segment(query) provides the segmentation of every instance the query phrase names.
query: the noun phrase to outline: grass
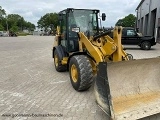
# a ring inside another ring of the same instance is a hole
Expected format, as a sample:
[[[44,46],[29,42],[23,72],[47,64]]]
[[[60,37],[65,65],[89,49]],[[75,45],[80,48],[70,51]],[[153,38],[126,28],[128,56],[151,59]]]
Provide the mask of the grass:
[[[22,36],[33,35],[30,33],[18,32],[17,35],[18,36]]]

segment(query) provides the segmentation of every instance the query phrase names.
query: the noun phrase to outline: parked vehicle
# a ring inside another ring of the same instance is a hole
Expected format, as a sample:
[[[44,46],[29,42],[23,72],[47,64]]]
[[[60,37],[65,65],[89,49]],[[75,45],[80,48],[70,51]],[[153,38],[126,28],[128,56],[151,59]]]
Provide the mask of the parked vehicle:
[[[134,28],[130,27],[123,27],[122,34],[122,40],[121,38],[122,45],[137,45],[143,50],[149,50],[152,48],[150,47],[156,45],[155,37],[153,36],[144,36],[140,33],[136,32],[136,30]],[[110,35],[113,39],[113,34],[111,34]],[[111,29],[113,28],[109,29],[108,30],[113,30]],[[105,31],[107,31],[107,30],[106,28]]]
[[[3,36],[3,31],[0,31],[0,36]]]
[[[5,31],[4,33],[3,31],[3,36],[6,37],[10,36],[9,35],[9,33]]]
[[[150,47],[156,45],[155,38],[152,36],[145,36],[141,35],[134,30],[136,29],[129,27],[125,27],[124,29],[123,27],[122,36],[122,44],[125,45],[136,45],[140,46],[140,48],[144,50],[148,50],[152,48]]]
[[[0,36],[6,37],[9,36],[8,32],[4,31],[0,31]]]

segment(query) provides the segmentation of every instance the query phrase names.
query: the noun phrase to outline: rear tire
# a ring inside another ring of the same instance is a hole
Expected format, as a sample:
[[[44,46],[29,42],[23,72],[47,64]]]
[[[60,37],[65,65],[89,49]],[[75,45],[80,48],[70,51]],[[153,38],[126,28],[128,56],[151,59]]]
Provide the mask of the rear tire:
[[[63,72],[67,70],[67,66],[66,65],[62,65],[61,63],[60,56],[55,48],[54,53],[54,63],[56,71],[61,72]]]
[[[78,56],[74,56],[70,59],[69,66],[69,71],[71,83],[74,89],[78,91],[82,91],[86,90],[90,88],[93,81],[93,72],[91,64],[88,58],[86,57],[88,56],[82,55],[76,55]]]
[[[141,43],[141,49],[146,50],[150,50],[151,46],[151,43],[147,41],[145,41]]]

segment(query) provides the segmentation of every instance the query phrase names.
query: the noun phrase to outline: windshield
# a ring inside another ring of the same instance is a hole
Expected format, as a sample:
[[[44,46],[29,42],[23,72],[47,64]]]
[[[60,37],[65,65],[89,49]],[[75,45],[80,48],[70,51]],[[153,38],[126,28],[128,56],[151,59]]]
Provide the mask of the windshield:
[[[98,20],[97,15],[98,11],[94,10],[72,10],[71,12],[70,10],[69,17],[69,30],[70,28],[70,27],[74,25],[75,27],[79,28],[80,33],[81,32],[83,32],[87,35],[88,33],[90,37],[91,36],[98,32]]]

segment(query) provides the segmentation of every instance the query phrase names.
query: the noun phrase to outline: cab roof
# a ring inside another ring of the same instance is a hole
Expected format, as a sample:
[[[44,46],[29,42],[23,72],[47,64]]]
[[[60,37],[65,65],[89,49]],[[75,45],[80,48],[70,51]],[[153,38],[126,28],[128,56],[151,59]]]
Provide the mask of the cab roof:
[[[74,10],[85,10],[88,11],[86,10],[91,11],[97,11],[98,14],[100,11],[101,10],[95,9],[78,9],[72,8],[68,8],[66,9],[65,9],[59,12],[60,13],[65,11]]]

